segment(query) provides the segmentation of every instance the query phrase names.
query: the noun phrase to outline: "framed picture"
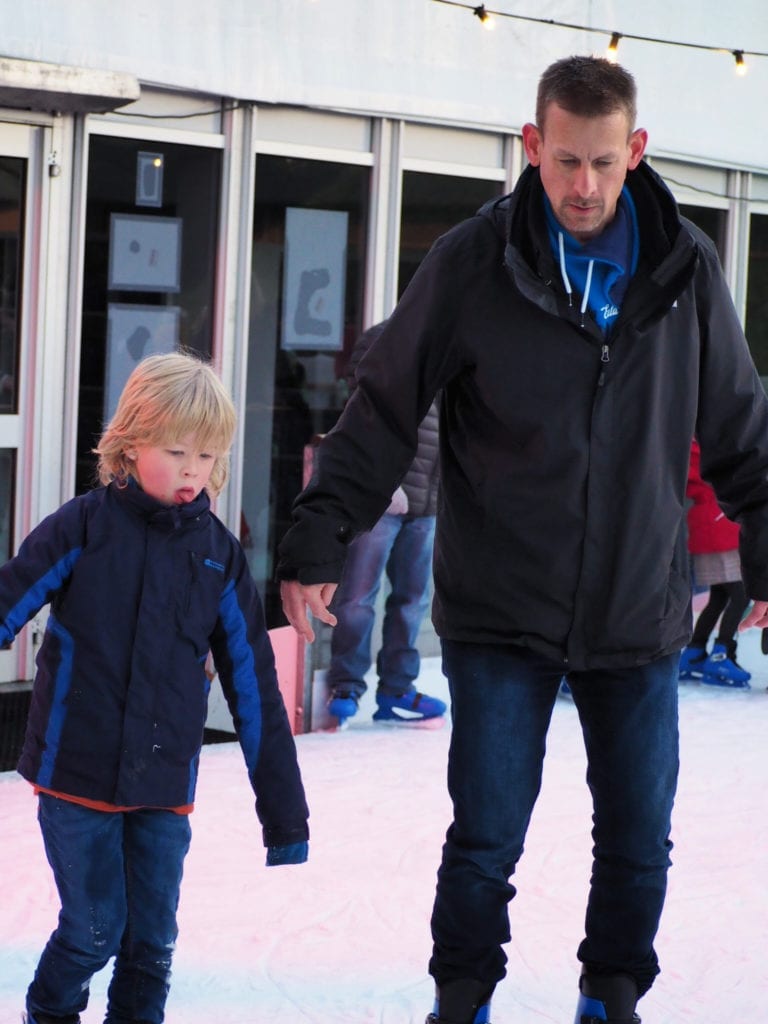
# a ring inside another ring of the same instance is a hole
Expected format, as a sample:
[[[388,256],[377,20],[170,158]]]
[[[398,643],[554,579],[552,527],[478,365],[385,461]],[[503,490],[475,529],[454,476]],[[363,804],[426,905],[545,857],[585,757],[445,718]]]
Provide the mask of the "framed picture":
[[[180,287],[182,223],[181,218],[163,217],[112,213],[110,220],[108,290],[137,291],[179,292]]]
[[[180,306],[153,306],[122,304],[108,304],[104,402],[104,424],[108,423],[114,414],[121,393],[132,370],[146,356],[174,351],[178,346],[179,336]]]
[[[347,211],[333,211],[288,207],[286,211],[282,333],[282,349],[341,350],[343,335],[348,215]]]

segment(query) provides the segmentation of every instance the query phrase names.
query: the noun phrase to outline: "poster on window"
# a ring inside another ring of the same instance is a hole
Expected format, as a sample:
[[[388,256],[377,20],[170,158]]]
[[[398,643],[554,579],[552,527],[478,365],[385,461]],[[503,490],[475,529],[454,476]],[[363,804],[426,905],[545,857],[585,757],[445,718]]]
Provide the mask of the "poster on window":
[[[110,234],[108,284],[109,290],[178,292],[180,287],[182,218],[146,216],[127,214],[112,214],[110,220]]]
[[[104,424],[108,423],[114,414],[122,390],[131,372],[140,361],[147,356],[172,352],[178,347],[180,315],[180,306],[149,306],[126,304],[108,304],[107,338],[104,395]]]
[[[283,287],[282,349],[341,350],[343,341],[344,304],[348,223],[348,212],[332,211],[288,207],[286,211],[284,276]]]

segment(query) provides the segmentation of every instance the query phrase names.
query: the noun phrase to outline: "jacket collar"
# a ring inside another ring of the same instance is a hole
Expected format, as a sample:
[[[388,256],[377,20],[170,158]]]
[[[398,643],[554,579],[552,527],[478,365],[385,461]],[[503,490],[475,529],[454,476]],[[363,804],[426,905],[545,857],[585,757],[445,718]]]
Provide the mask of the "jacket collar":
[[[120,502],[136,514],[154,523],[165,524],[178,528],[199,518],[210,509],[210,499],[205,489],[191,502],[180,505],[167,506],[146,493],[131,476],[125,484],[119,484],[115,481],[109,484],[109,489]]]

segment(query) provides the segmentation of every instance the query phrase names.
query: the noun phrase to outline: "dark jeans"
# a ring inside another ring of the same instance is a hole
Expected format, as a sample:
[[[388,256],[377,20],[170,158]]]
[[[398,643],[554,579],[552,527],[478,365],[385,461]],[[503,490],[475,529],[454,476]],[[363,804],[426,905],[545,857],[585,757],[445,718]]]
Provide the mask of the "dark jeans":
[[[493,986],[506,974],[503,944],[510,940],[508,905],[517,890],[508,882],[522,853],[525,835],[540,788],[546,736],[563,668],[522,647],[443,641],[443,663],[451,694],[453,723],[447,778],[455,815],[444,844],[432,920],[434,947],[429,970],[439,985],[458,978],[474,978]],[[580,720],[588,758],[587,780],[593,799],[593,867],[584,936],[577,957],[594,973],[628,973],[636,978],[641,995],[650,987],[659,969],[653,943],[664,901],[670,849],[670,821],[678,771],[677,654],[646,665],[624,670],[577,672],[567,675]]]
[[[371,665],[371,643],[376,614],[375,605],[384,570],[392,587],[385,604],[381,648],[376,660],[380,688],[383,693],[394,695],[410,691],[419,672],[420,658],[417,646],[418,634],[429,604],[429,588],[436,517],[384,514],[372,530],[356,538],[350,546],[342,580],[333,605],[338,621],[331,638],[331,660],[327,676],[328,690],[339,688],[361,695],[366,689],[364,677]]]
[[[27,1011],[63,1017],[81,1012],[88,1003],[90,978],[116,956],[109,992],[105,1024],[162,1024],[168,991],[172,955],[177,935],[176,917],[183,863],[191,838],[189,818],[169,811],[148,809],[121,813],[100,812],[41,793],[38,814],[47,856],[52,868],[61,904],[58,924],[42,954],[27,996]]]

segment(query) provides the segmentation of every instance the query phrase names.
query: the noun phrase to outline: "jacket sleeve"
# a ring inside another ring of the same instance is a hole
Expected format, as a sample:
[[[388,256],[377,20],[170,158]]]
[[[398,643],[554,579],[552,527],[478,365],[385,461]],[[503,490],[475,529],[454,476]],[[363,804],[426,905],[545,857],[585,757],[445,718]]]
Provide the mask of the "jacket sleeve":
[[[244,756],[250,781],[256,797],[256,811],[262,826],[265,847],[285,847],[308,840],[308,811],[298,763],[295,744],[278,684],[273,651],[265,623],[261,602],[244,555],[237,545],[232,573],[222,593],[218,621],[211,639],[211,650]]]
[[[74,498],[41,522],[24,540],[17,555],[0,568],[0,646],[8,646],[23,626],[49,601],[68,579],[84,545],[86,527],[83,501]]]
[[[420,266],[391,316],[357,367],[355,389],[337,423],[319,445],[312,480],[293,505],[293,524],[279,545],[278,578],[297,579],[304,584],[339,581],[349,543],[358,533],[370,529],[383,513],[417,452],[418,428],[440,388],[460,369],[461,355],[454,341],[461,295],[467,291],[458,285],[461,268],[467,269],[466,226],[461,225],[438,240]]]
[[[727,517],[741,525],[739,545],[744,583],[751,599],[768,600],[768,400],[755,367],[726,283],[716,258],[705,253],[697,275],[696,294],[701,342],[700,395],[696,434],[701,450],[701,476],[714,487],[719,504]]]

